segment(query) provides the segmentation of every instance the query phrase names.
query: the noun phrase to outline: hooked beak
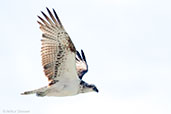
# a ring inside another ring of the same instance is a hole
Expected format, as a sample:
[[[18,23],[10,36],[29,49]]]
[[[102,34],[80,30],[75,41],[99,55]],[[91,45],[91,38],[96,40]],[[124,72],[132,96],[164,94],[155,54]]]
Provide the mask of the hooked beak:
[[[98,93],[100,91],[95,87],[94,86],[93,90]]]

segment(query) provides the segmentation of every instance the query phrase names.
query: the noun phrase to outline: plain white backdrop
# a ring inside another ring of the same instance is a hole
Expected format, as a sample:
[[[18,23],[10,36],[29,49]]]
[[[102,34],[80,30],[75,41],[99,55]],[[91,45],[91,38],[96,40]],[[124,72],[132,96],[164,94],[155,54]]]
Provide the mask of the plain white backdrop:
[[[76,114],[85,114],[89,113],[108,114],[171,114],[171,37],[171,2],[168,0],[87,0],[27,0],[3,0],[0,5],[0,29],[1,33],[0,38],[0,97],[0,114],[9,113],[49,114],[67,114],[71,113]],[[46,6],[50,9],[54,8],[58,14],[64,26],[78,50],[83,49],[86,55],[89,67],[89,71],[84,77],[85,81],[96,85],[100,92],[98,93],[89,93],[68,97],[36,97],[35,95],[23,96],[20,95],[21,92],[38,88],[47,84],[48,82],[43,73],[43,69],[41,65],[41,55],[40,51],[41,45],[41,32],[37,23],[37,15],[41,15],[40,10],[41,10],[47,13]]]

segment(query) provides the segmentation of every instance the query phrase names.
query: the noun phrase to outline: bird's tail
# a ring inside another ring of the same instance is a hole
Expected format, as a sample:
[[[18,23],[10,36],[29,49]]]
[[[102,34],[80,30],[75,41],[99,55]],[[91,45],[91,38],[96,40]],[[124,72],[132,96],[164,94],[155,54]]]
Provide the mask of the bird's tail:
[[[38,96],[45,96],[46,94],[46,92],[48,88],[48,86],[46,86],[44,87],[30,91],[26,91],[23,93],[20,94],[23,95],[36,94]]]

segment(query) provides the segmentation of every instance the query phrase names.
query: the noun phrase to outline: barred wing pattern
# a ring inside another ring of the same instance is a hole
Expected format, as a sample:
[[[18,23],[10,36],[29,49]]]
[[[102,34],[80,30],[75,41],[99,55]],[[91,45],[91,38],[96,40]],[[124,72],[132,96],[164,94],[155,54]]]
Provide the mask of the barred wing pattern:
[[[54,16],[48,8],[46,8],[51,18],[51,19],[43,12],[41,12],[46,19],[48,21],[46,21],[42,18],[39,15],[38,18],[42,21],[36,21],[40,24],[40,28],[43,32],[42,37],[41,43],[42,42],[41,52],[42,58],[42,63],[44,70],[44,72],[49,81],[51,81],[58,80],[58,76],[59,77],[64,73],[66,69],[64,68],[75,67],[76,67],[75,62],[75,57],[76,51],[75,47],[66,31],[65,31],[63,26],[61,22],[54,9],[53,10]],[[74,61],[74,62],[68,63],[65,61],[70,60]]]
[[[77,73],[80,79],[82,79],[85,73],[87,73],[88,69],[88,66],[85,55],[82,49],[81,52],[81,56],[80,54],[77,50],[76,61],[76,65]]]

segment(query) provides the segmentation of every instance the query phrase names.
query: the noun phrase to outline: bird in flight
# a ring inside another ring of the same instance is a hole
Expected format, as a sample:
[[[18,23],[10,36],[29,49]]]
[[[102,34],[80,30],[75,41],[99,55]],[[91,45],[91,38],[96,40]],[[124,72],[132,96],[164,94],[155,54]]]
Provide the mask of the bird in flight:
[[[43,32],[41,41],[42,43],[41,52],[42,60],[42,64],[44,71],[45,75],[48,79],[49,83],[48,85],[31,91],[27,91],[23,93],[21,93],[22,95],[35,94],[38,96],[70,96],[93,91],[98,92],[98,90],[95,85],[86,83],[86,82],[82,80],[84,74],[88,71],[88,67],[85,55],[83,51],[84,50],[81,50],[81,54],[77,51],[67,32],[65,30],[55,10],[53,8],[53,15],[52,12],[47,8],[46,8],[49,14],[50,18],[43,12],[41,12],[45,18],[46,20],[39,16],[38,17],[41,21],[37,21],[40,26],[40,28]]]

